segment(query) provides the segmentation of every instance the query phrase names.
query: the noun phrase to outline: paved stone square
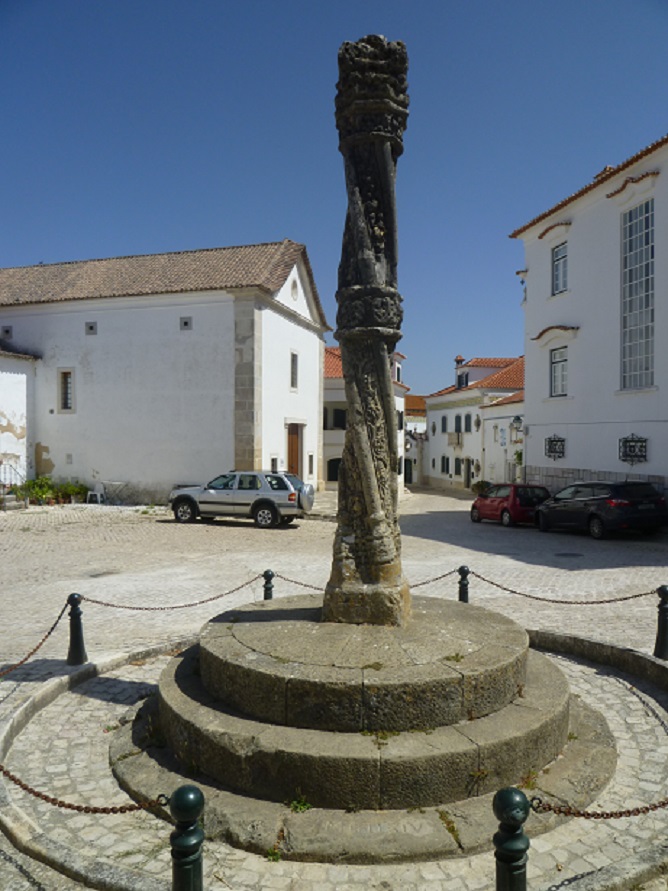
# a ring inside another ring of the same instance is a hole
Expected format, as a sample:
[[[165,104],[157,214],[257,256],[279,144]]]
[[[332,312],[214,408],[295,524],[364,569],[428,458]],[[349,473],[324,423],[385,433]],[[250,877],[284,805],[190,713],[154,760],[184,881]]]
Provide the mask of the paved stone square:
[[[72,591],[82,594],[88,659],[99,664],[158,645],[173,645],[195,635],[206,620],[227,607],[263,598],[263,569],[274,570],[274,597],[300,593],[300,585],[323,588],[328,578],[333,532],[334,497],[320,497],[320,516],[280,529],[258,530],[247,522],[227,520],[209,524],[177,525],[163,508],[128,509],[89,505],[0,513],[0,558],[4,567],[0,605],[2,667],[23,659],[49,629]],[[594,541],[588,537],[471,523],[467,516],[470,500],[423,492],[410,494],[402,503],[403,571],[418,593],[456,599],[458,574],[435,580],[464,564],[471,568],[469,600],[504,613],[528,627],[565,632],[650,653],[654,646],[658,600],[655,594],[598,606],[589,603],[649,592],[668,581],[668,540],[665,536]],[[108,735],[132,703],[151,690],[166,656],[121,661],[112,671],[60,695],[26,724],[3,762],[27,782],[53,796],[78,803],[114,805],[126,801],[108,770]],[[206,889],[353,889],[493,889],[494,863],[492,854],[465,859],[391,866],[356,867],[278,862],[210,842],[205,848]],[[574,692],[603,711],[618,741],[619,761],[615,778],[592,808],[620,809],[652,802],[668,795],[667,703],[662,692],[638,687],[614,673],[555,656],[567,672]],[[104,859],[122,867],[142,870],[148,887],[169,887],[169,826],[144,813],[103,817],[63,812],[12,787],[6,791],[29,825],[80,858]],[[531,843],[529,869],[531,889],[558,889],[605,866],[624,863],[667,836],[665,810],[644,817],[610,821],[573,820]],[[28,663],[0,679],[0,723],[5,725],[50,679],[66,675],[67,616]],[[0,843],[0,889],[14,891],[34,888],[61,891],[84,887],[28,857],[3,839]],[[646,891],[667,887],[655,878]],[[562,601],[547,604],[523,595]],[[117,606],[149,607],[145,610],[121,609]],[[510,594],[479,577],[516,592]]]

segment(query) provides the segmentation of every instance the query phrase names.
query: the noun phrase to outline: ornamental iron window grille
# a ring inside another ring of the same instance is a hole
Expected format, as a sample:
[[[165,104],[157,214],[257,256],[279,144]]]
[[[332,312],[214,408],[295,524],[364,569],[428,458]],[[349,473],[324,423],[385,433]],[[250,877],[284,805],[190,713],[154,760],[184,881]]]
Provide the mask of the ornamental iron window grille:
[[[647,438],[640,437],[632,433],[630,436],[624,437],[619,439],[619,459],[624,462],[632,466],[638,463],[647,462]]]
[[[545,456],[555,460],[560,459],[565,457],[565,438],[554,435],[545,439]]]

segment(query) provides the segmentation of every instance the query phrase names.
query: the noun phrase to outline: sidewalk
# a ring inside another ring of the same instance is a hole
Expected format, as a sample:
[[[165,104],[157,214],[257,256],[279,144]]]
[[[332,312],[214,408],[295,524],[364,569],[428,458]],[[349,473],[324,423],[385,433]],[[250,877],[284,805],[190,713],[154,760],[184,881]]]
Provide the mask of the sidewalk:
[[[275,597],[298,591],[282,579],[322,585],[327,578],[334,528],[330,522],[304,522],[286,530],[255,530],[250,524],[235,522],[178,526],[163,509],[147,512],[91,506],[78,509],[42,509],[0,518],[0,560],[20,559],[22,571],[6,581],[0,600],[0,631],[5,662],[18,661],[37,643],[72,590],[107,602],[155,607],[156,612],[114,612],[84,601],[84,626],[89,657],[102,666],[118,660],[115,667],[49,699],[57,685],[78,671],[64,665],[67,642],[66,618],[32,661],[0,679],[0,731],[16,737],[1,762],[36,788],[67,801],[103,806],[127,802],[108,771],[108,743],[131,706],[153,689],[166,656],[145,654],[146,648],[192,636],[210,616],[229,606],[263,597],[261,578],[225,600],[169,613],[163,605],[197,602],[240,585],[270,567],[276,572]],[[401,500],[404,570],[413,583],[434,578],[465,562],[482,575],[529,594],[571,599],[617,597],[668,582],[665,546],[652,542],[595,542],[573,536],[543,536],[531,529],[503,530],[488,523],[474,528],[466,516],[468,501],[418,491]],[[166,891],[169,887],[169,826],[145,813],[100,817],[61,810],[27,795],[5,781],[0,793],[0,819],[20,844],[32,846],[30,859],[0,839],[0,888],[4,891],[75,891],[87,879],[120,891]],[[478,891],[493,888],[494,865],[492,853],[469,858],[387,866],[350,866],[272,861],[208,841],[204,857],[207,890],[350,891],[364,887],[378,891]],[[632,685],[616,673],[556,656],[577,694],[603,711],[617,739],[620,755],[616,777],[591,809],[620,809],[655,801],[668,795],[668,702],[664,692],[647,685]],[[578,891],[600,891],[606,886],[595,872],[603,867],[623,881],[632,865],[637,877],[616,888],[640,888],[641,869],[664,855],[668,815],[662,810],[644,817],[609,821],[571,820],[554,832],[534,839],[529,854],[530,891],[571,887]],[[495,589],[471,578],[471,600],[506,613],[527,626],[573,633],[651,652],[656,628],[656,597],[595,608],[539,603]],[[444,598],[456,596],[456,577],[415,592]],[[79,879],[65,878],[38,863],[38,857],[60,865]],[[335,508],[335,493],[324,493],[322,512],[331,518]],[[23,707],[35,710],[23,728],[16,725]],[[645,891],[663,891],[665,884],[648,885]]]

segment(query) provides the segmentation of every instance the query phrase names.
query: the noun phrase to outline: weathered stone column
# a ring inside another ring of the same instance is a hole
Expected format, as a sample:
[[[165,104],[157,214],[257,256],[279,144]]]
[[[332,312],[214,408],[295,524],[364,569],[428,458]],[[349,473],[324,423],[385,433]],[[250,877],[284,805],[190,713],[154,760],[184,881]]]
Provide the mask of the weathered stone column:
[[[348,204],[338,282],[337,338],[340,343],[348,407],[345,443],[339,474],[339,506],[331,575],[324,596],[323,621],[393,625],[402,624],[410,612],[410,593],[401,567],[401,542],[397,516],[397,423],[390,360],[401,334],[402,302],[397,287],[397,242],[395,188],[396,163],[403,150],[402,138],[408,114],[406,49],[402,42],[389,42],[379,36],[369,36],[357,42],[343,44],[339,52],[339,78],[336,101],[336,120],[344,162]]]

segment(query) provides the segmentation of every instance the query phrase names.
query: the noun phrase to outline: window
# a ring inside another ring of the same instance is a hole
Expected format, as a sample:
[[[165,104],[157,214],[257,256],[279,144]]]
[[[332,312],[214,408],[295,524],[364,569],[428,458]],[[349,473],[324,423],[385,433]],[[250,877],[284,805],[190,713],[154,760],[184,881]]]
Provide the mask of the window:
[[[314,473],[314,457],[313,453],[308,453],[308,475],[312,477]]]
[[[464,432],[468,433],[472,432],[472,418],[470,414],[466,414],[464,420]]]
[[[654,202],[652,198],[622,215],[622,295],[621,318],[621,389],[634,389],[652,386],[654,381]]]
[[[333,429],[346,429],[346,409],[334,408],[333,411]]]
[[[74,374],[73,370],[59,370],[59,379],[58,384],[59,388],[58,399],[58,411],[62,413],[74,412]]]
[[[290,374],[290,386],[292,390],[296,390],[298,387],[298,356],[295,352],[291,353]]]
[[[552,296],[566,291],[568,286],[567,281],[568,264],[567,249],[567,241],[552,249]]]
[[[398,431],[402,431],[404,428],[404,413],[401,411],[397,411],[397,423]]]
[[[455,476],[461,476],[461,471],[462,473],[461,466],[462,462],[460,458],[455,458],[454,472]]]
[[[441,432],[446,434],[447,430],[447,417],[448,416],[444,415],[441,418]]]
[[[567,395],[567,347],[550,350],[550,396],[563,396]]]
[[[457,433],[461,433],[462,431],[461,415],[456,415],[455,418],[455,432]]]
[[[457,375],[457,389],[461,389],[467,387],[469,383],[469,375],[468,371],[466,372],[462,372]]]
[[[270,459],[272,473],[277,473],[278,471],[278,458],[279,457],[275,456]]]
[[[441,473],[446,473],[446,456],[442,455],[441,458]]]

